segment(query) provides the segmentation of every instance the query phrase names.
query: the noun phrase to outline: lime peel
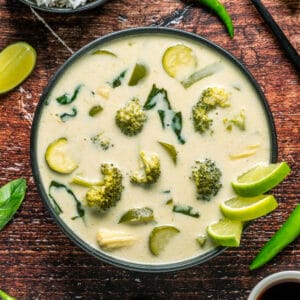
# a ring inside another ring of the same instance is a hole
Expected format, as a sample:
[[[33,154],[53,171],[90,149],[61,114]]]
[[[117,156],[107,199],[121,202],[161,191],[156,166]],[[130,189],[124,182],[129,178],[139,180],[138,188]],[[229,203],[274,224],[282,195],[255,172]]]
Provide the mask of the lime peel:
[[[286,162],[281,162],[273,164],[265,165],[258,165],[238,177],[237,180],[232,182],[232,186],[236,193],[241,196],[246,197],[250,197],[257,196],[263,194],[271,189],[277,185],[284,180],[286,176],[291,172],[290,168]]]
[[[220,208],[224,216],[232,220],[249,221],[268,214],[276,208],[277,208],[278,204],[274,196],[272,195],[259,195],[259,196],[247,198],[243,197],[236,197],[225,201],[221,203]]]

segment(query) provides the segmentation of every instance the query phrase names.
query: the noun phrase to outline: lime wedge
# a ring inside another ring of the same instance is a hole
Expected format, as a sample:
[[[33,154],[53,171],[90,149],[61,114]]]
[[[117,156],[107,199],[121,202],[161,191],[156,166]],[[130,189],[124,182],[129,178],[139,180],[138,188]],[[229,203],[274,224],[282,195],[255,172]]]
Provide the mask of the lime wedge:
[[[162,64],[164,69],[169,76],[178,79],[182,79],[189,75],[194,70],[197,65],[197,60],[193,53],[192,49],[184,45],[180,44],[176,44],[176,45],[169,47],[164,53],[162,60]]]
[[[144,78],[147,74],[147,69],[143,64],[139,64],[137,63],[134,68],[128,83],[129,86],[133,86],[137,85],[140,80]]]
[[[180,232],[176,227],[168,225],[162,225],[164,226],[159,226],[154,228],[150,234],[149,241],[149,246],[151,253],[157,256],[164,250],[170,240],[176,235]]]
[[[149,222],[154,220],[153,211],[151,208],[145,207],[144,208],[140,208],[132,209],[129,210],[120,217],[119,223],[132,223],[145,222]]]
[[[45,158],[48,165],[52,170],[62,174],[68,174],[74,171],[78,166],[76,162],[68,155],[66,147],[68,142],[66,138],[60,138],[49,144],[49,145],[46,150],[45,154]]]
[[[24,42],[18,42],[8,46],[0,52],[0,94],[7,92],[19,85],[23,81],[27,78],[32,71],[35,65],[36,61],[36,53],[34,49],[28,44]]]
[[[290,168],[286,162],[277,163],[266,165],[258,165],[238,177],[237,180],[232,182],[232,186],[237,194],[244,197],[251,197],[259,195],[264,193],[268,191],[280,183],[290,172]]]
[[[212,224],[207,227],[207,232],[210,237],[218,244],[222,246],[234,247],[238,247],[240,243],[241,236],[243,227],[243,223],[240,221],[236,220],[224,219],[220,219],[219,222]]]
[[[247,221],[252,220],[265,215],[269,213],[275,209],[278,205],[278,204],[274,196],[270,195],[261,195],[249,198],[237,197],[233,198],[221,203],[220,207],[223,214],[226,217],[233,220]]]

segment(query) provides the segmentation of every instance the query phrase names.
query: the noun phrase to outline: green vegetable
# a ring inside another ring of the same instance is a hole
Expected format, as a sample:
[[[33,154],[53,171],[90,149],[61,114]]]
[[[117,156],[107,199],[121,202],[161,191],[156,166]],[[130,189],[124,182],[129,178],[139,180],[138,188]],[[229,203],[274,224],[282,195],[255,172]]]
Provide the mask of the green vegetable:
[[[133,98],[133,99],[127,102],[125,106],[119,109],[116,113],[115,120],[117,125],[122,132],[123,133],[128,136],[134,136],[141,132],[145,123],[147,119],[146,113],[143,110],[139,100],[137,98]]]
[[[263,247],[255,258],[252,262],[250,266],[250,271],[261,267],[268,262],[274,257],[283,249],[289,244],[295,240],[300,234],[300,203],[296,207],[282,226],[272,237]]]
[[[3,300],[17,300],[16,298],[9,295],[2,290],[0,290],[0,298]]]
[[[212,197],[216,195],[222,186],[220,179],[222,174],[220,170],[213,161],[209,159],[206,159],[202,161],[196,161],[194,166],[192,168],[192,178],[194,181],[197,189],[198,199],[209,201]]]
[[[71,103],[75,100],[76,100],[78,94],[82,86],[83,85],[78,85],[75,89],[73,95],[69,95],[71,94],[65,93],[65,94],[61,96],[56,98],[56,100],[59,104],[64,105],[70,104]]]
[[[90,54],[95,55],[107,55],[115,57],[117,57],[117,55],[112,52],[108,50],[102,49],[98,49],[96,50],[95,50]]]
[[[238,128],[243,131],[246,129],[246,120],[245,111],[243,110],[241,110],[239,114],[239,115],[234,116],[234,118],[230,119],[226,119],[226,117],[223,121],[224,125],[226,126],[226,130],[231,131],[232,129],[232,125],[236,126]]]
[[[207,240],[207,236],[205,235],[199,235],[196,239],[196,240],[200,246],[202,249],[206,243]]]
[[[181,81],[181,83],[185,89],[189,88],[190,86],[199,81],[216,73],[221,67],[221,66],[219,62],[217,63],[213,63],[209,65],[208,65],[202,69],[195,72],[185,79]]]
[[[68,121],[70,117],[71,118],[72,118],[76,116],[77,114],[77,110],[74,106],[72,109],[72,112],[68,113],[64,113],[60,115],[60,119],[64,122]]]
[[[134,68],[128,83],[129,86],[133,86],[137,85],[140,80],[144,78],[147,74],[147,67],[146,69],[145,65],[137,63]]]
[[[104,151],[108,150],[110,147],[114,147],[113,146],[112,142],[110,138],[104,135],[103,136],[104,132],[100,132],[100,133],[90,138],[90,139],[92,142],[93,143],[99,147]]]
[[[72,217],[72,219],[83,218],[85,214],[85,212],[80,201],[77,198],[73,191],[65,185],[56,181],[52,180],[50,183],[48,191],[49,198],[53,201],[54,211],[55,209],[56,214],[60,214],[63,212],[61,208],[58,204],[51,192],[52,189],[54,188],[61,189],[61,188],[65,190],[74,200],[76,205],[77,212],[77,216]]]
[[[0,230],[2,230],[5,226],[12,218],[13,216],[19,208],[25,196],[27,186],[26,185],[26,180],[22,178],[21,178],[9,182],[0,188]]]
[[[214,87],[209,87],[203,91],[199,101],[193,106],[192,111],[192,118],[195,131],[196,131],[202,134],[206,132],[211,126],[214,121],[208,117],[208,113],[218,107],[225,108],[231,105],[228,102],[229,98],[229,94],[222,88]]]
[[[204,5],[213,10],[222,21],[224,24],[228,32],[230,37],[233,38],[234,36],[234,27],[232,21],[232,20],[225,7],[217,0],[198,0],[199,3]]]
[[[103,109],[104,108],[100,105],[95,105],[97,106],[93,106],[89,111],[89,116],[93,117],[100,113]]]
[[[163,142],[158,141],[158,142],[166,151],[170,156],[172,160],[174,163],[175,165],[177,161],[177,152],[175,147],[171,144]]]
[[[153,108],[157,105],[159,106],[159,109],[171,109],[171,106],[169,101],[167,92],[165,89],[161,88],[162,89],[157,88],[155,84],[153,84],[152,88],[143,107],[144,110],[149,110]]]
[[[115,88],[121,85],[122,84],[122,80],[123,80],[126,74],[127,70],[122,71],[115,79],[112,79],[114,80],[110,83],[107,83],[113,88]]]
[[[154,154],[150,156],[146,155],[144,151],[140,152],[140,156],[143,166],[142,170],[137,171],[133,173],[130,177],[130,181],[135,184],[152,184],[156,183],[159,178],[161,173],[160,164],[160,160],[157,154]]]
[[[116,167],[112,164],[105,163],[101,165],[101,172],[103,176],[102,184],[98,183],[97,186],[92,186],[86,194],[86,199],[88,206],[97,208],[104,211],[116,205],[121,198],[122,192],[124,188],[122,184],[123,177],[121,171]]]
[[[188,205],[176,204],[173,207],[173,212],[184,214],[195,218],[199,218],[200,216],[199,212],[197,211],[192,207]]]
[[[184,144],[185,142],[184,138],[181,136],[182,126],[182,116],[181,112],[176,112],[173,117],[172,120],[171,126],[173,130],[177,137],[179,143]]]
[[[118,223],[134,223],[145,222],[149,222],[154,220],[153,211],[152,209],[147,207],[144,207],[142,208],[131,209],[127,211],[127,212],[122,215]]]

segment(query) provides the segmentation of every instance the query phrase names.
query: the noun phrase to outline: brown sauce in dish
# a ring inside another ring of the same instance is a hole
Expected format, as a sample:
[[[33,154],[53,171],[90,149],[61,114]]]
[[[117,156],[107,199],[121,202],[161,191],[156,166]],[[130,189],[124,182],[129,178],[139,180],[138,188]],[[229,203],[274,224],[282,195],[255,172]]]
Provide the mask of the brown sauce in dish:
[[[300,298],[300,281],[294,282],[290,282],[286,281],[288,282],[282,282],[274,285],[265,290],[264,292],[257,297],[257,300],[299,300]]]

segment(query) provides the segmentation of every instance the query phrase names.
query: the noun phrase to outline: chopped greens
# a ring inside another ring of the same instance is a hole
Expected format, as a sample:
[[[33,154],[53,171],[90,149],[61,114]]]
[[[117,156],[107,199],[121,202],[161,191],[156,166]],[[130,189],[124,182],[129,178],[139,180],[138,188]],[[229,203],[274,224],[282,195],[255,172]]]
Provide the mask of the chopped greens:
[[[199,218],[200,216],[199,212],[192,207],[188,205],[179,204],[175,204],[173,207],[173,212],[184,214],[188,216],[190,216],[195,218]]]
[[[77,216],[72,217],[73,220],[79,218],[83,218],[85,213],[85,212],[80,201],[77,198],[72,190],[65,185],[54,180],[53,179],[50,183],[48,191],[48,194],[51,199],[53,202],[54,209],[57,215],[59,215],[64,212],[58,204],[51,192],[52,188],[56,188],[58,189],[62,188],[74,199],[76,206],[77,212]]]
[[[100,113],[103,109],[104,108],[100,105],[95,105],[97,106],[93,106],[89,111],[89,116],[93,117]]]
[[[119,87],[122,83],[122,79],[123,80],[126,74],[127,70],[122,71],[115,79],[112,79],[114,80],[110,83],[107,83],[113,88]]]
[[[73,95],[67,94],[69,93],[65,93],[65,94],[61,96],[56,98],[56,100],[59,104],[64,105],[70,104],[71,103],[75,100],[76,100],[77,97],[80,90],[82,86],[83,85],[78,85],[75,89]]]
[[[152,88],[143,107],[144,110],[149,110],[153,108],[158,104],[159,105],[159,109],[171,109],[171,106],[169,101],[167,92],[165,89],[161,88],[162,89],[157,88],[155,84],[153,84]]]
[[[147,69],[145,65],[137,63],[134,68],[128,83],[129,86],[133,86],[137,85],[139,81],[143,79],[147,74]]]
[[[71,118],[75,117],[77,114],[77,109],[74,107],[73,107],[71,112],[69,113],[64,113],[59,116],[62,122],[66,122],[67,121]]]
[[[163,142],[158,141],[158,142],[166,151],[170,156],[172,160],[174,163],[175,165],[177,161],[177,152],[175,147],[171,144]]]

